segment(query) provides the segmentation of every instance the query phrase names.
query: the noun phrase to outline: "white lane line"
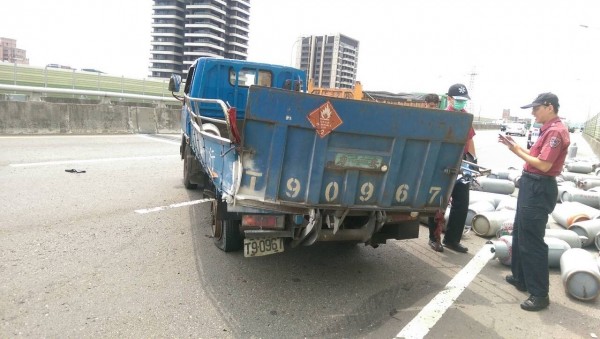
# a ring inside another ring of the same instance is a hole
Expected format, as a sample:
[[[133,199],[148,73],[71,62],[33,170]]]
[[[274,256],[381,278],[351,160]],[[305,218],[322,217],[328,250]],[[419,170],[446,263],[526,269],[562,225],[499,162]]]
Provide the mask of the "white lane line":
[[[162,142],[175,145],[179,145],[181,144],[181,140],[177,141],[173,140],[169,140],[155,137],[150,137],[152,136],[140,134],[139,137],[150,140],[160,142]]]
[[[124,138],[122,137],[130,138],[134,135],[126,135],[122,134],[114,135],[101,135],[97,134],[89,135],[74,135],[54,134],[49,135],[26,135],[4,136],[0,136],[0,139],[38,139],[49,138],[53,139],[64,138],[72,139],[77,138]]]
[[[473,258],[445,287],[445,288],[424,307],[415,318],[414,318],[397,334],[395,338],[423,338],[442,316],[445,312],[457,299],[474,278],[494,255],[490,250],[492,245],[488,244],[483,246]]]
[[[77,160],[50,161],[44,162],[29,163],[9,164],[10,167],[27,167],[44,166],[66,164],[74,164],[87,163],[106,162],[123,161],[140,160],[147,160],[167,158],[174,157],[181,157],[177,154],[175,155],[158,155],[154,156],[132,157],[108,158]]]
[[[215,199],[199,199],[201,200],[196,200],[179,203],[177,203],[165,206],[153,207],[155,208],[141,209],[135,210],[136,213],[143,214],[160,211],[172,208],[175,208],[187,206],[199,204],[210,201],[212,201]]]

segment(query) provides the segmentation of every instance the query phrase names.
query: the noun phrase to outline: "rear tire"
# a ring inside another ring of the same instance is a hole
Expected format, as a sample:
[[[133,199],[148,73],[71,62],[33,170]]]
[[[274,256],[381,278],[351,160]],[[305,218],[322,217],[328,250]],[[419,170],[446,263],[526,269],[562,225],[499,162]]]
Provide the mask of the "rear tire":
[[[239,251],[243,246],[243,237],[240,230],[241,220],[223,219],[218,218],[220,214],[217,208],[226,208],[226,204],[222,202],[214,201],[212,202],[213,209],[213,217],[212,234],[215,245],[225,252]],[[222,214],[226,214],[224,210]]]

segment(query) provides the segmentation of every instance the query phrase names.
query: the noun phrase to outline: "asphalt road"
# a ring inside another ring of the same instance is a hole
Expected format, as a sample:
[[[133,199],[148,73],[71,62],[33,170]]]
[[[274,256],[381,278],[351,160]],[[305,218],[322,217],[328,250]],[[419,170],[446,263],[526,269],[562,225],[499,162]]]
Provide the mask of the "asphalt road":
[[[210,206],[198,192],[185,190],[182,184],[182,163],[178,156],[178,136],[124,136],[62,136],[0,137],[0,337],[153,337],[254,338],[310,337],[321,338],[377,338],[394,337],[471,261],[487,240],[470,233],[463,241],[471,250],[466,254],[433,252],[426,244],[427,232],[423,226],[419,239],[389,242],[376,249],[370,247],[324,244],[287,250],[282,254],[256,258],[244,258],[242,253],[223,253],[214,246],[210,237]],[[562,286],[559,269],[551,269],[551,307],[540,313],[523,312],[518,304],[528,296],[503,282],[510,269],[493,260],[486,264],[430,330],[426,337],[471,338],[585,338],[600,334],[600,301],[582,302],[568,297]],[[496,142],[497,131],[480,131],[476,137],[479,162],[493,168],[521,167],[521,161]],[[579,157],[593,156],[579,134],[571,134],[580,147]],[[73,169],[86,173],[64,172]]]

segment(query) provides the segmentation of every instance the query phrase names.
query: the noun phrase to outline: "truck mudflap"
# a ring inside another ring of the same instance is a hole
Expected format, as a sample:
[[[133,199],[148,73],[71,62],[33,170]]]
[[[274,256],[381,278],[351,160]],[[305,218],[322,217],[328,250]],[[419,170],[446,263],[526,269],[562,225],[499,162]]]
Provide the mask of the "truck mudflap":
[[[279,210],[287,208],[301,208],[405,212],[426,212],[433,215],[441,206],[445,207],[459,168],[464,146],[472,120],[472,114],[419,108],[321,96],[263,87],[251,86],[243,126],[243,137],[240,150],[241,168],[240,184],[234,195],[236,204]]]

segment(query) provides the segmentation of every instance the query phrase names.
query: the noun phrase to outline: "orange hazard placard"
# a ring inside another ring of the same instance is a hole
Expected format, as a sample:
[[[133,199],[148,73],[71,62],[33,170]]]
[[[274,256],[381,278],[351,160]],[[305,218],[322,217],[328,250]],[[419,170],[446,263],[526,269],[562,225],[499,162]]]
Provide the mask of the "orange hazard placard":
[[[318,135],[322,138],[341,125],[343,122],[338,114],[333,107],[331,103],[328,101],[307,115],[307,118],[315,129]]]

